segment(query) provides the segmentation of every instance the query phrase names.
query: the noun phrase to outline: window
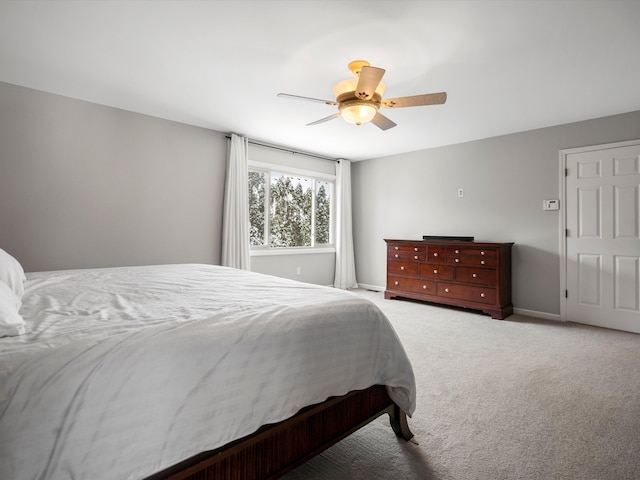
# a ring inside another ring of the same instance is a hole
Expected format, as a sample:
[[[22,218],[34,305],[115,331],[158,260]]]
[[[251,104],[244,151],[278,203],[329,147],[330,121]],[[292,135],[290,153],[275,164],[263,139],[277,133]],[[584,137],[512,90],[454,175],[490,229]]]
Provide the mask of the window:
[[[285,168],[278,170],[250,165],[248,178],[249,186],[250,243],[253,250],[268,248],[286,249],[303,247],[310,248],[333,247],[333,204],[334,176],[328,175],[289,171]]]

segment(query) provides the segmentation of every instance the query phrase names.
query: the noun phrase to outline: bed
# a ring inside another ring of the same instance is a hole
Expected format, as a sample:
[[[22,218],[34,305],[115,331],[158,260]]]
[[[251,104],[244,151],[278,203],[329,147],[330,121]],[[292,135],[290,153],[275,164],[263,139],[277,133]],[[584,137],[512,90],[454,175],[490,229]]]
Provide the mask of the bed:
[[[415,410],[415,382],[411,365],[391,324],[375,305],[354,293],[219,266],[188,264],[35,272],[23,276],[23,292],[13,291],[25,332],[0,338],[0,478],[43,479],[276,478],[382,414],[389,414],[393,431],[407,439],[411,437],[405,417]],[[12,289],[21,289],[14,277]]]

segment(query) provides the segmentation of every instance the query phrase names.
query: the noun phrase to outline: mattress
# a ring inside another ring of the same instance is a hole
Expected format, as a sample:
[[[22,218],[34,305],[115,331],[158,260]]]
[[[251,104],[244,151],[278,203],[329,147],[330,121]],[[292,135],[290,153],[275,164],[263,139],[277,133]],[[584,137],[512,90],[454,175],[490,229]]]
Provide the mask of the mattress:
[[[303,407],[376,384],[386,385],[391,398],[410,416],[415,408],[415,381],[411,365],[390,322],[374,304],[353,293],[224,267],[194,264],[112,268],[28,273],[20,311],[31,333],[15,337],[0,338],[0,479],[140,479],[200,452],[216,448],[256,431],[261,425],[277,422],[292,416]]]

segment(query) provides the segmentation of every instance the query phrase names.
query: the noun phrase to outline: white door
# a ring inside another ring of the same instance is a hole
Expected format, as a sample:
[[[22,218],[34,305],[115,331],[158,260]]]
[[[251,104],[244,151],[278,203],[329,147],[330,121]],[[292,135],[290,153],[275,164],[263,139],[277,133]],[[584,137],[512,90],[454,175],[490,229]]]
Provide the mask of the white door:
[[[564,315],[565,320],[575,322],[640,333],[640,141],[562,151],[566,168],[565,187],[565,216],[566,236],[565,253],[566,293]]]

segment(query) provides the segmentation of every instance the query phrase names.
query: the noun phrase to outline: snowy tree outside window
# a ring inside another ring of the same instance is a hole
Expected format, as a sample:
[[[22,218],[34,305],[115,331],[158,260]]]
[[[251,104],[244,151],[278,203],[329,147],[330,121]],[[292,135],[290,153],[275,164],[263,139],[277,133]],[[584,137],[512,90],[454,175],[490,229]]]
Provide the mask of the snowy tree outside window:
[[[334,181],[283,172],[250,170],[248,179],[249,184],[250,242],[252,247],[290,248],[301,247],[322,247],[332,244],[332,206]]]

